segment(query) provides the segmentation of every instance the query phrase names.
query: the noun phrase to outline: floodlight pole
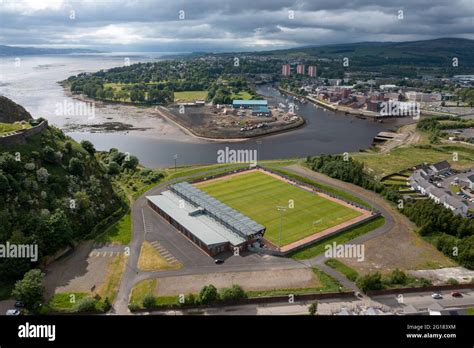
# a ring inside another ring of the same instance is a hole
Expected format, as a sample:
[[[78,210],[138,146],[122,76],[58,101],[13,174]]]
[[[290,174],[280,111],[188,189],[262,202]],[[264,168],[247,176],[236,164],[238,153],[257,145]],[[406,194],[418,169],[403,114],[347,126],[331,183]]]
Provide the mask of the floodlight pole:
[[[280,221],[279,238],[279,246],[278,244],[279,250],[281,250],[281,246],[282,230],[282,226],[283,212],[287,211],[286,210],[286,207],[282,206],[277,206],[277,209],[280,213]]]

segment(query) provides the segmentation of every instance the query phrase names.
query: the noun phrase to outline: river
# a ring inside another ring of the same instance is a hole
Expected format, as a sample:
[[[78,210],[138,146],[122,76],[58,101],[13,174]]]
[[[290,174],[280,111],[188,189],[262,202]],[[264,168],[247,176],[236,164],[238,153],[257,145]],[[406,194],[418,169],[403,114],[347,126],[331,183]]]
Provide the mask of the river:
[[[95,113],[92,120],[83,116],[57,114],[58,105],[77,102],[67,94],[57,82],[82,72],[91,72],[123,65],[127,57],[131,64],[138,62],[155,61],[161,58],[156,54],[124,54],[63,55],[33,56],[0,58],[0,94],[8,97],[25,108],[35,117],[44,117],[52,124],[62,129],[75,140],[90,140],[98,150],[107,150],[114,147],[137,156],[143,164],[152,167],[160,167],[173,165],[176,154],[178,165],[204,163],[216,163],[218,150],[228,147],[232,149],[258,149],[258,159],[270,159],[300,157],[325,153],[333,153],[351,152],[370,147],[373,137],[380,131],[392,129],[406,121],[402,120],[388,120],[384,123],[380,123],[326,110],[309,103],[298,105],[297,113],[307,121],[304,127],[288,132],[240,142],[218,142],[199,139],[189,135],[145,108],[116,105],[95,105]],[[85,127],[78,131],[72,131],[76,125],[89,125],[116,121],[150,129],[143,131],[97,132]],[[259,86],[258,93],[269,97],[270,106],[280,103],[288,104],[288,98],[269,86]]]

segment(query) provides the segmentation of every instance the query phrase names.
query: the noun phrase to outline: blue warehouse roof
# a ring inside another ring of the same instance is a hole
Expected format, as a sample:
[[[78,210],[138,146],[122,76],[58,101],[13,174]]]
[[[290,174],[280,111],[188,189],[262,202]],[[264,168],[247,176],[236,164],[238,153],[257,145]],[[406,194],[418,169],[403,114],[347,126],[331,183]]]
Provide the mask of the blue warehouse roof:
[[[249,106],[247,107],[256,106],[267,106],[268,104],[267,100],[233,100],[233,106]]]

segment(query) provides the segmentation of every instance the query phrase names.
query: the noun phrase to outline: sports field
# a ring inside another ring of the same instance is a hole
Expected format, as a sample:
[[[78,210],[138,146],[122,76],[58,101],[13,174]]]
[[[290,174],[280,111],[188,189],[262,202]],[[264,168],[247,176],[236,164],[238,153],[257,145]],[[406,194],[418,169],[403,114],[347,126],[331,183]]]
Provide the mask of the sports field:
[[[176,101],[187,102],[193,102],[197,100],[205,100],[207,97],[207,91],[184,91],[182,92],[174,92],[174,99],[176,103]]]
[[[281,245],[286,245],[318,232],[322,231],[362,215],[361,212],[289,184],[279,179],[259,171],[254,171],[225,177],[195,185],[202,190],[224,203],[246,215],[266,227],[265,238],[275,245],[279,245],[280,213],[276,206],[284,206],[288,208],[283,213],[283,217]],[[289,208],[289,200],[294,201],[294,208]]]

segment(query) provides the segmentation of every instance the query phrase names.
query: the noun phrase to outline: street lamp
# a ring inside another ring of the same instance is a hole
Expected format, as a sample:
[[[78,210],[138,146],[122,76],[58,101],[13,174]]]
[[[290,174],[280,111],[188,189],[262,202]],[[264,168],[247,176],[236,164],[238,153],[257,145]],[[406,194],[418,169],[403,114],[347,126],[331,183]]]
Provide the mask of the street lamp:
[[[260,155],[260,145],[262,144],[262,140],[258,139],[256,140],[257,148],[257,162],[258,164],[258,160],[260,156],[259,153]]]
[[[286,210],[287,208],[284,206],[277,206],[277,209],[280,213],[280,222],[279,239],[279,250],[281,249],[281,245],[282,231],[282,224],[283,214]]]
[[[178,154],[176,154],[172,157],[174,157],[174,162],[175,172],[177,168],[177,162]]]

